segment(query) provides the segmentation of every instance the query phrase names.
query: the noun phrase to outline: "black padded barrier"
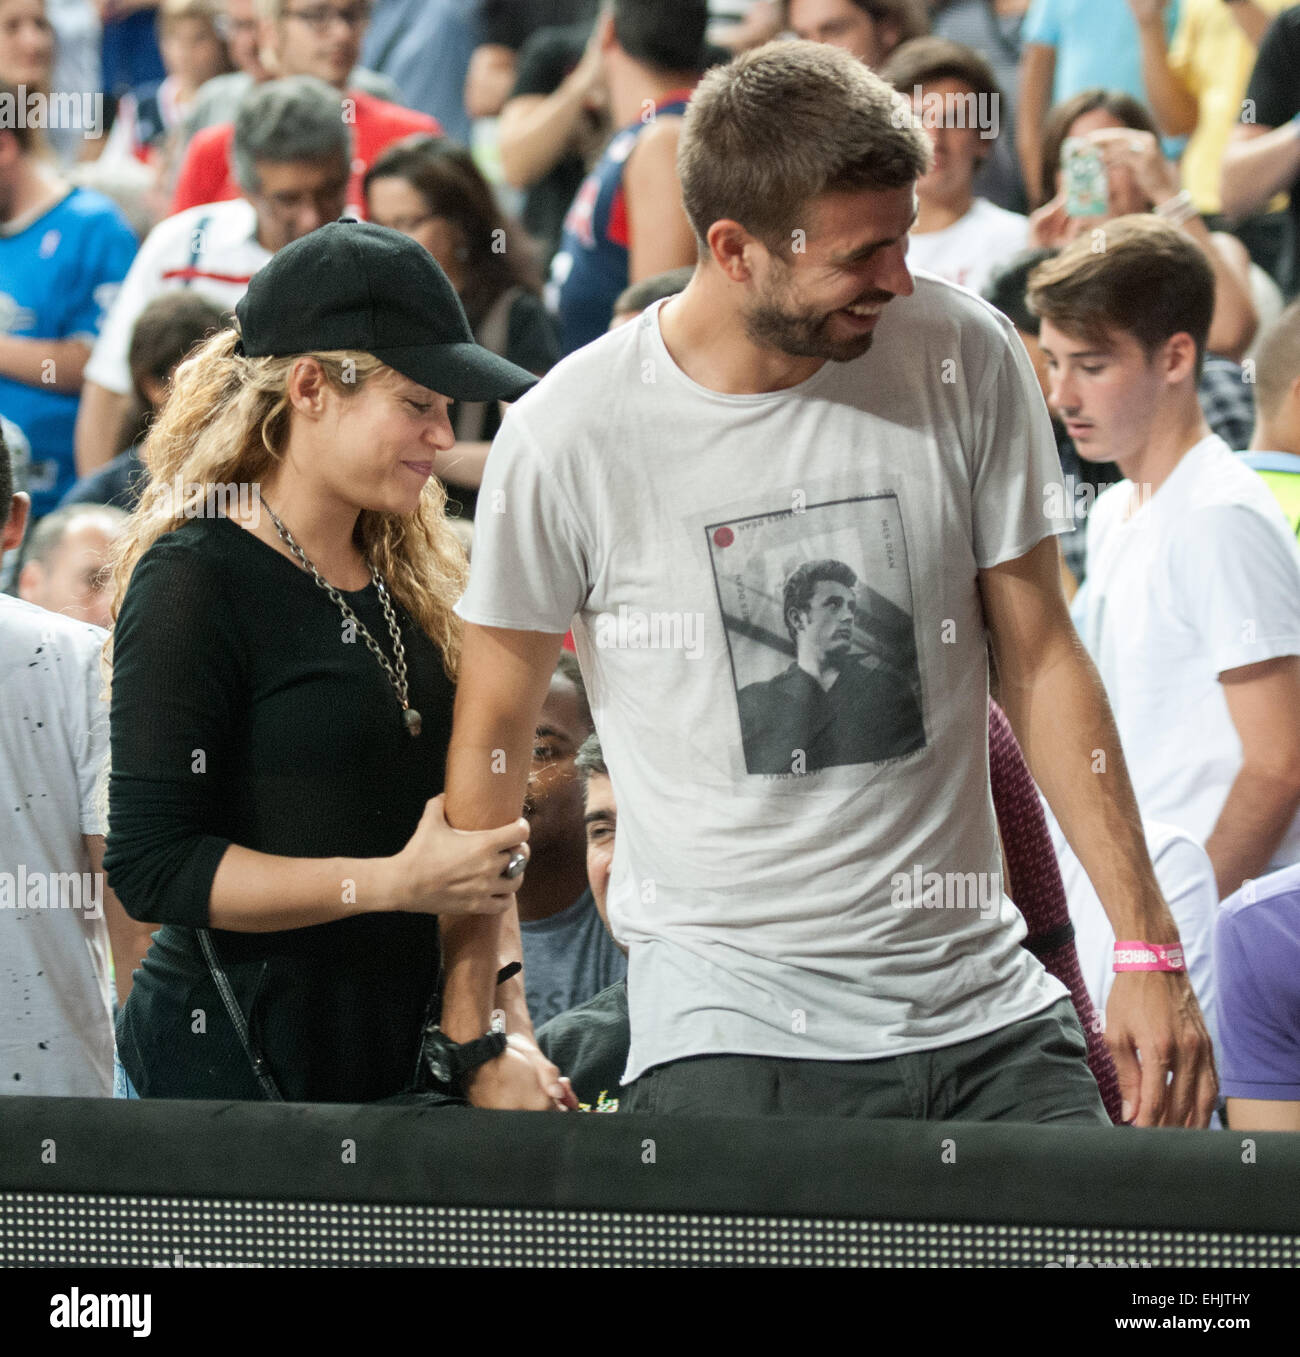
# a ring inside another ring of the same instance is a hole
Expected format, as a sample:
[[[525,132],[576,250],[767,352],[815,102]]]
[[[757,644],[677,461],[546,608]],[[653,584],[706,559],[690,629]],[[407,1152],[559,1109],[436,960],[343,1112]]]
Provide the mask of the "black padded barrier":
[[[1177,1266],[1295,1266],[1300,1263],[1300,1135],[833,1120],[498,1113],[368,1106],[10,1098],[0,1099],[0,1265],[279,1266],[614,1264],[1146,1267]]]

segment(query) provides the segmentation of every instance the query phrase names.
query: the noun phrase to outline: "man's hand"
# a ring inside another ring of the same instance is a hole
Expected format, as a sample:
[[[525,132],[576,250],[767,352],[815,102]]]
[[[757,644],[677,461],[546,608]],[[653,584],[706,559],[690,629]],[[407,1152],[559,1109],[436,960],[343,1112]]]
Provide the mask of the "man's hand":
[[[507,1048],[500,1056],[473,1071],[466,1082],[469,1102],[476,1107],[510,1110],[568,1110],[577,1108],[577,1101],[568,1079],[561,1076],[557,1067],[544,1056],[536,1045],[517,1034],[507,1036]]]
[[[1218,1085],[1210,1039],[1186,972],[1122,972],[1116,976],[1107,1005],[1106,1035],[1118,1072],[1124,1120],[1138,1126],[1207,1127],[1217,1098]]]

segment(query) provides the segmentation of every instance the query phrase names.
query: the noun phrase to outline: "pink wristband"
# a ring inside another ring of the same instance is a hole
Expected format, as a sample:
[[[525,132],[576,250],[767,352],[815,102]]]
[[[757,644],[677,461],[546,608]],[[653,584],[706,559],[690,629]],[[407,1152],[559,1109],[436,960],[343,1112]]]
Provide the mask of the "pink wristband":
[[[1161,945],[1138,941],[1117,941],[1114,947],[1113,972],[1142,971],[1185,972],[1186,968],[1181,944]]]

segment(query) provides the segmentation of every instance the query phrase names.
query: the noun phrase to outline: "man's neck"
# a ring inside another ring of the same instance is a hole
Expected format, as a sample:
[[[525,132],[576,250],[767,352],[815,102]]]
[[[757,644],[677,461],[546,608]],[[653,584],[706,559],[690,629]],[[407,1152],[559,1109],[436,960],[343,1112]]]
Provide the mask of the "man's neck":
[[[1212,433],[1199,404],[1196,400],[1180,417],[1154,421],[1152,436],[1139,452],[1117,463],[1121,472],[1138,490],[1138,498],[1132,509],[1158,492],[1187,453]]]
[[[661,338],[674,362],[693,382],[720,394],[761,394],[790,388],[814,375],[828,359],[795,357],[781,351],[757,345],[745,333],[743,322],[728,294],[727,284],[707,265],[697,269],[686,289],[663,304],[659,312]]]
[[[910,234],[921,235],[946,229],[961,219],[973,206],[974,196],[969,187],[963,194],[943,200],[918,196],[918,216]]]
[[[615,127],[624,127],[642,119],[647,102],[654,104],[673,91],[691,87],[697,82],[698,76],[692,73],[669,73],[657,72],[624,57],[610,72],[608,81],[611,116]]]
[[[815,659],[798,658],[797,662],[800,669],[811,677],[824,691],[828,691],[834,686],[840,675],[840,667],[827,660],[819,662]]]
[[[68,185],[51,170],[33,160],[24,158],[16,169],[4,224],[11,225],[51,207],[67,193]]]
[[[1300,455],[1300,438],[1291,430],[1262,418],[1257,421],[1248,449],[1251,452],[1279,452]]]
[[[572,906],[588,887],[584,850],[582,855],[560,851],[540,854],[530,860],[523,883],[516,897],[519,920],[526,922],[536,922],[553,917]]]

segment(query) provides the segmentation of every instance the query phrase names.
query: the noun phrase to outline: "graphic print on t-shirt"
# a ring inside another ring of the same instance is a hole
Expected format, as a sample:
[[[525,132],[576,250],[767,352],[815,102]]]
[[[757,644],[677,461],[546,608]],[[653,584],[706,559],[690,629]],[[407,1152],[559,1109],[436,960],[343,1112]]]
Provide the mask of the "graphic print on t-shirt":
[[[706,524],[708,547],[736,692],[746,771],[752,775],[799,775],[834,766],[880,762],[912,753],[926,746],[909,568],[898,497],[892,492],[805,505]]]

